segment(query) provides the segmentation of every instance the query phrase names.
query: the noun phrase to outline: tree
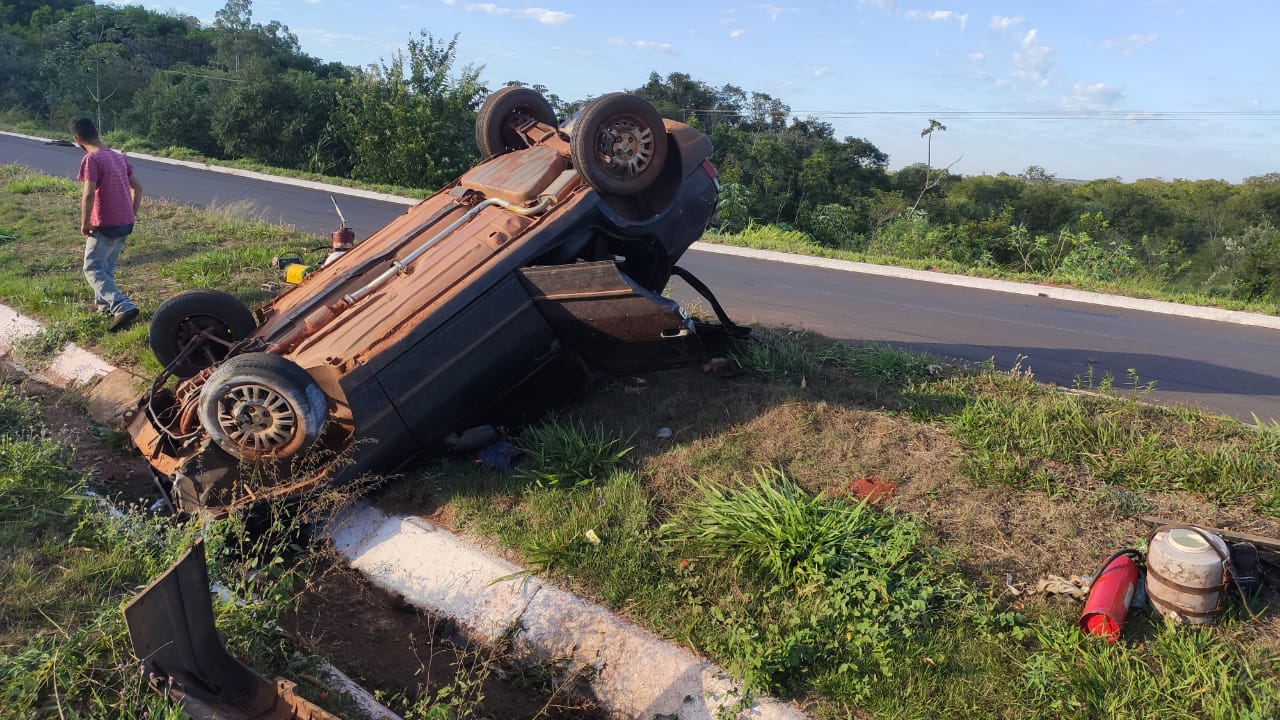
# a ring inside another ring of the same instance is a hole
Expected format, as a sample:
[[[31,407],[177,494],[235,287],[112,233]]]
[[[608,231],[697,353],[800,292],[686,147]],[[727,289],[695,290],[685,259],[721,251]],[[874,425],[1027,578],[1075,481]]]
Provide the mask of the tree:
[[[146,68],[137,63],[128,49],[128,42],[134,35],[135,29],[125,14],[113,7],[87,5],[79,7],[51,26],[45,34],[46,42],[54,44],[46,50],[41,65],[40,81],[45,109],[53,120],[55,115],[81,113],[86,106],[92,106],[100,130],[107,131],[103,118],[109,111],[114,115],[127,110],[132,93],[145,81]]]
[[[1026,169],[1017,176],[1028,184],[1040,184],[1051,183],[1055,181],[1055,175],[1049,172],[1041,166],[1037,165],[1030,165]]]
[[[424,31],[390,61],[352,79],[334,116],[336,142],[327,151],[329,159],[340,153],[350,162],[353,176],[365,180],[433,189],[464,172],[478,156],[474,140],[475,112],[486,92],[479,80],[479,69],[468,65],[454,76],[457,36],[448,42],[440,41]]]
[[[0,108],[28,106],[34,103],[39,96],[38,83],[40,69],[37,57],[29,52],[23,41],[15,35],[0,30],[0,76],[6,79],[0,87]]]
[[[222,156],[223,147],[213,136],[211,124],[215,97],[220,94],[212,88],[216,84],[229,82],[223,73],[207,68],[179,66],[171,72],[158,72],[152,75],[150,82],[134,95],[132,116],[135,127],[160,147],[172,146],[189,148],[210,156]]]
[[[927,138],[927,156],[926,167],[931,169],[931,147],[932,135],[936,132],[947,130],[946,126],[935,119],[931,118],[927,127],[921,131],[921,137]]]
[[[946,131],[947,127],[937,120],[930,118],[928,126],[921,131],[920,136],[927,139],[927,156],[925,177],[918,196],[912,207],[913,211],[917,209],[926,193],[941,183],[948,170],[960,159],[954,161],[934,177],[932,172],[931,157],[931,148],[932,136],[935,132]]]
[[[226,5],[215,13],[214,27],[218,61],[225,68],[234,71],[239,69],[243,57],[247,52],[249,41],[248,36],[252,28],[252,0],[227,0]]]

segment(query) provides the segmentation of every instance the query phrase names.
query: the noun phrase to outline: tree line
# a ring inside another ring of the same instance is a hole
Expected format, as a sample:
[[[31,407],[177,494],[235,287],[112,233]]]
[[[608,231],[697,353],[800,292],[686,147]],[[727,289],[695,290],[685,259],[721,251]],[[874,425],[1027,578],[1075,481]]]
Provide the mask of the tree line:
[[[723,193],[715,224],[726,234],[772,225],[829,248],[1050,276],[1112,281],[1143,277],[1171,287],[1248,301],[1280,302],[1280,174],[1270,174],[1233,184],[1214,180],[1062,181],[1036,165],[1017,175],[963,176],[927,162],[888,171],[888,156],[866,138],[837,138],[831,125],[815,117],[797,118],[782,100],[733,85],[714,87],[685,73],[653,74],[631,91],[650,100],[661,114],[702,128],[712,140]],[[358,68],[309,56],[286,25],[254,22],[252,0],[228,0],[210,25],[188,16],[74,0],[11,0],[0,11],[0,110],[9,124],[31,119],[58,130],[75,114],[93,116],[105,130],[158,149],[182,147],[213,158],[233,158],[370,182],[433,189],[456,177],[479,159],[473,138],[476,111],[491,89],[481,80],[481,68],[457,65],[457,36],[444,40],[424,31],[388,60]],[[589,99],[566,101],[537,84],[563,118]],[[928,148],[946,126],[931,117],[920,134]]]

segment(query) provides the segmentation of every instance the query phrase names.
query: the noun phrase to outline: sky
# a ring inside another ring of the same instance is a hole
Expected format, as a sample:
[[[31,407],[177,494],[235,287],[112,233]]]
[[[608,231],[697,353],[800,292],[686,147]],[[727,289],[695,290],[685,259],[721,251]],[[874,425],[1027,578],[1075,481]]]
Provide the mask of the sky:
[[[579,0],[254,0],[254,23],[283,22],[298,36],[304,53],[361,67],[391,58],[423,29],[438,38],[458,37],[458,62],[482,68],[481,79],[494,90],[511,81],[543,85],[567,101],[643,86],[651,73],[683,72],[716,88],[729,84],[780,99],[799,117],[814,116],[833,125],[837,137],[863,137],[889,155],[891,170],[926,160],[926,142],[919,133],[935,118],[947,128],[932,136],[932,163],[964,175],[1018,173],[1035,164],[1060,178],[1215,178],[1234,182],[1280,170],[1280,7],[1270,0],[1060,0],[1053,2],[954,0],[879,0],[734,2],[729,0],[586,2]],[[149,9],[192,15],[209,24],[226,0],[143,1]]]

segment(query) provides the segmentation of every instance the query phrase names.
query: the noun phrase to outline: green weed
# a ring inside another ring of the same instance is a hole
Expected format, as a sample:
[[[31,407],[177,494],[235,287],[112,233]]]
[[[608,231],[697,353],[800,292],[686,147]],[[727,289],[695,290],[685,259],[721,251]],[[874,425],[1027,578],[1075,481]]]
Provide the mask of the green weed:
[[[786,329],[762,329],[756,333],[756,338],[743,349],[733,352],[733,356],[744,369],[770,378],[797,381],[812,375],[813,369],[819,358],[813,346],[812,336],[803,332]]]
[[[517,443],[527,456],[520,476],[535,481],[539,486],[554,487],[581,486],[590,484],[617,468],[632,449],[629,439],[620,439],[609,434],[600,423],[588,427],[580,421],[568,422],[552,417],[525,429],[521,434]]]
[[[74,194],[79,191],[79,185],[69,180],[42,175],[32,175],[13,180],[5,186],[5,190],[16,194],[25,195],[37,193],[49,193]]]
[[[758,688],[794,688],[799,683],[847,677],[851,702],[870,694],[870,678],[890,672],[904,640],[920,632],[931,608],[950,584],[936,566],[925,561],[920,525],[911,521],[882,514],[865,505],[807,495],[777,469],[753,473],[754,484],[738,488],[701,484],[701,496],[690,501],[660,529],[660,536],[682,556],[714,568],[733,568],[743,592],[727,592],[709,601],[706,619],[715,631],[702,639],[730,659],[730,664]]]
[[[859,377],[888,388],[901,389],[931,377],[933,373],[941,371],[942,365],[927,353],[915,352],[886,345],[864,345],[851,347],[843,344],[836,344],[830,351],[830,359],[842,364],[850,369]]]

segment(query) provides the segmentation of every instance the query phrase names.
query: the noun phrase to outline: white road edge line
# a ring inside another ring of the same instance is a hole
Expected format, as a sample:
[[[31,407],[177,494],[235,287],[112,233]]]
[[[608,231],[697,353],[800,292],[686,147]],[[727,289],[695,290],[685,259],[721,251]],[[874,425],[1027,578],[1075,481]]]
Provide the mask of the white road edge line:
[[[766,261],[955,286],[990,291],[1126,309],[1183,317],[1276,329],[1280,329],[1280,317],[1263,314],[1098,293],[1059,287],[911,269],[835,259],[800,255],[701,242],[696,242],[690,247],[694,250]]]
[[[1270,315],[1106,294],[1041,285],[902,268],[897,267],[700,242],[695,242],[690,248],[699,251],[795,265],[941,284],[983,290],[1134,310],[1183,317],[1274,329],[1280,329],[1280,317]],[[415,205],[421,200],[307,180],[284,177],[235,168],[159,157],[140,153],[126,153],[130,157],[291,186],[400,204]],[[49,139],[1,131],[1,135],[42,142]]]
[[[415,205],[422,200],[417,199],[309,180],[285,177],[232,167],[168,158],[135,152],[125,152],[126,157],[247,178],[267,182],[386,202],[410,205]],[[50,139],[4,131],[0,131],[0,135],[47,143]]]

